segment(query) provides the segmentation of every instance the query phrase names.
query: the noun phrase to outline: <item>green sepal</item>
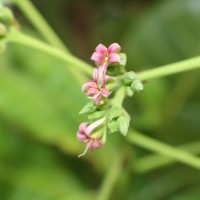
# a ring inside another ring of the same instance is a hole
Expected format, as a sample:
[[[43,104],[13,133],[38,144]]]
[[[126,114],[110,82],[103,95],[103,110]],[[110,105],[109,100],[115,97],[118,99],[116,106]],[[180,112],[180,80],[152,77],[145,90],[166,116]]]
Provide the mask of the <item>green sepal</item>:
[[[105,116],[105,111],[96,111],[88,115],[88,119],[91,121],[94,121],[104,116]]]
[[[126,86],[125,89],[126,94],[130,97],[133,96],[134,92],[134,91],[130,86]]]
[[[119,130],[122,135],[126,136],[127,132],[128,132],[129,122],[125,116],[124,115],[120,116],[117,120],[117,125]]]
[[[106,129],[105,129],[102,136],[101,141],[102,144],[105,144],[106,142],[106,138],[107,134],[106,133]]]
[[[120,59],[120,67],[124,67],[123,68],[126,66],[127,58],[126,54],[124,53],[119,53]]]
[[[117,120],[111,120],[113,121],[108,121],[107,124],[109,134],[110,133],[114,133],[119,131],[118,125],[117,124]]]
[[[91,102],[90,102],[86,104],[79,113],[80,114],[85,114],[94,113],[92,112],[96,111],[97,108],[95,104]]]
[[[120,117],[118,116],[122,115],[123,110],[121,108],[117,107],[112,107],[109,113],[109,119],[110,121],[114,119],[115,118]]]
[[[136,81],[135,79],[131,85],[132,89],[138,92],[142,91],[143,90],[143,86],[142,82],[138,79],[136,79]]]

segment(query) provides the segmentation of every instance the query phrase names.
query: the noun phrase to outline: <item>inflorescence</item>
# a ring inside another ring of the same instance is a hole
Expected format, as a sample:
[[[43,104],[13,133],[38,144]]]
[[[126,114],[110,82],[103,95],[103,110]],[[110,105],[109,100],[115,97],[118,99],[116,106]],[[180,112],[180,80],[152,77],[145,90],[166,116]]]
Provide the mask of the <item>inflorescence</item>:
[[[83,153],[79,155],[79,157],[85,155],[88,150],[92,150],[97,149],[103,147],[106,141],[107,133],[114,133],[118,132],[125,136],[127,134],[130,120],[130,116],[122,106],[123,101],[126,96],[132,96],[135,91],[139,92],[143,90],[143,86],[141,82],[133,71],[127,72],[125,71],[126,59],[126,54],[120,52],[121,48],[118,43],[113,43],[107,49],[103,44],[99,44],[96,48],[96,51],[92,54],[91,58],[96,64],[97,68],[94,69],[93,74],[93,79],[85,83],[82,87],[82,91],[87,95],[90,100],[83,108],[80,112],[80,114],[87,114],[89,122],[85,122],[81,123],[78,130],[77,135],[78,140],[85,143],[86,147]]]

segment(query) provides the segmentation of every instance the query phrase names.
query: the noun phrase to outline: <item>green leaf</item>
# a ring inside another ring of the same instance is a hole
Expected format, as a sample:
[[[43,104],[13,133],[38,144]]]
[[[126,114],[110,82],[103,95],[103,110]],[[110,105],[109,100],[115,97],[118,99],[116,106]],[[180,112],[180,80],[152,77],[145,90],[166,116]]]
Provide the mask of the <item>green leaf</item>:
[[[92,103],[94,102],[90,102],[88,103],[83,107],[79,113],[80,114],[87,114],[92,113],[98,108],[95,106],[96,105]]]

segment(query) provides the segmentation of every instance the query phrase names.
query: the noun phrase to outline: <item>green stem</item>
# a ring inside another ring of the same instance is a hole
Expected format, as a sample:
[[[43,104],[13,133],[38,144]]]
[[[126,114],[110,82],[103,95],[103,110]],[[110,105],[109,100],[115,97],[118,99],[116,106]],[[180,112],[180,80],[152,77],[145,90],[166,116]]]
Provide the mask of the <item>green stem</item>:
[[[148,172],[155,169],[160,167],[165,166],[172,163],[177,161],[171,158],[163,157],[159,155],[155,154],[153,154],[148,156],[147,156],[138,160],[134,161],[133,166],[133,170],[137,171],[135,172],[143,173]],[[193,143],[179,146],[178,148],[182,150],[186,151],[193,154],[199,154],[200,152],[200,142],[195,142]]]
[[[99,190],[97,195],[96,200],[109,200],[114,186],[118,178],[119,177],[122,170],[123,165],[124,155],[119,156],[118,154],[117,156],[110,167],[109,170],[106,175],[102,185],[101,186],[100,190]]]
[[[92,72],[92,68],[90,65],[83,61],[69,54],[64,53],[63,51],[44,43],[44,42],[38,40],[28,36],[15,30],[16,29],[11,29],[11,30],[7,39],[10,42],[19,44],[27,46],[31,48],[38,49],[36,50],[42,51],[63,61],[67,63],[69,67],[71,67],[73,71],[77,72],[75,73],[81,73],[77,70],[80,70],[86,74],[90,74],[90,76]]]
[[[114,96],[110,103],[113,107],[113,105],[120,108],[122,107],[123,99],[124,101],[125,92],[124,87],[119,87],[116,91]]]
[[[147,80],[164,76],[172,75],[173,74],[182,72],[198,68],[200,68],[200,56],[192,58],[189,59],[174,63],[166,65],[153,69],[138,73],[137,74],[138,78],[141,80]]]
[[[54,31],[49,25],[38,11],[34,6],[29,0],[14,0],[15,3],[20,9],[24,14],[36,28],[43,36],[48,42],[54,46],[63,50],[68,53],[69,53],[69,51],[58,37]]]
[[[189,153],[171,146],[159,141],[157,141],[142,134],[134,130],[130,130],[129,133],[126,138],[127,138],[129,142],[130,142],[146,149],[154,152],[168,157],[176,160],[188,165],[197,169],[200,169],[200,158],[197,157]]]
[[[74,56],[65,53],[61,50],[52,47],[38,40],[28,36],[16,31],[11,31],[7,39],[11,42],[17,43],[20,44],[43,51],[66,62],[75,66],[87,74],[90,75],[92,74],[92,68],[90,65],[79,59]],[[142,80],[147,80],[164,76],[170,75],[176,73],[182,72],[193,69],[200,68],[200,56],[198,57],[192,58],[190,59],[175,63],[163,66],[164,67],[159,67],[155,69],[148,70],[144,72],[141,72],[137,74],[139,79]]]

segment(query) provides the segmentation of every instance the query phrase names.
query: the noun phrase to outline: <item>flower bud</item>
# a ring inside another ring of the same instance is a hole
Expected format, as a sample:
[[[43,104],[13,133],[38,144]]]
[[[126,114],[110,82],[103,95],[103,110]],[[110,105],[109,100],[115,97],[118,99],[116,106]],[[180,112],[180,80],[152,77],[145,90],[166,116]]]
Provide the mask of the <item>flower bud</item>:
[[[136,80],[136,75],[133,71],[129,71],[131,72],[127,72],[123,77],[123,80],[126,85],[128,85],[132,83],[135,78]]]
[[[136,81],[135,79],[131,85],[132,89],[138,92],[142,91],[143,90],[143,86],[142,82],[138,79],[136,79]]]
[[[125,89],[126,94],[130,97],[133,96],[134,92],[134,91],[130,86],[126,86]]]
[[[130,118],[128,114],[123,114],[125,115],[120,115],[122,116],[118,117],[117,121],[117,125],[119,130],[122,135],[126,136],[126,133],[127,135],[130,119]]]

